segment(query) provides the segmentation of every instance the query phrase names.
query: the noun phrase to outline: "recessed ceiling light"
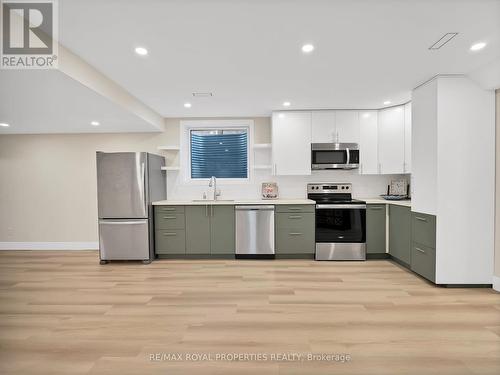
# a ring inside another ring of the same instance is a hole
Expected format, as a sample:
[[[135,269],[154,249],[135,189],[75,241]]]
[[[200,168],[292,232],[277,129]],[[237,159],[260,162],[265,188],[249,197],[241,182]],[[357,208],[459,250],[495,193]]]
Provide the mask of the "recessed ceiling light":
[[[474,44],[470,47],[471,52],[472,51],[478,51],[482,49],[486,46],[486,43],[484,42],[479,42]]]
[[[184,102],[184,107],[187,108],[191,108],[192,106],[192,104],[188,102],[186,102],[185,104]]]
[[[315,47],[311,44],[306,44],[302,46],[302,52],[307,53],[309,53],[313,51]]]
[[[101,124],[97,121],[91,121],[90,125],[91,124],[93,126],[98,126]]]
[[[283,102],[283,106],[288,107],[292,104],[288,101],[284,101],[286,102]]]
[[[10,125],[6,123],[0,123],[0,127],[9,127]]]
[[[391,104],[391,101],[387,100],[383,102],[384,105],[388,105]]]
[[[146,56],[148,54],[148,50],[146,48],[142,47],[136,47],[135,49],[135,53],[141,56]]]

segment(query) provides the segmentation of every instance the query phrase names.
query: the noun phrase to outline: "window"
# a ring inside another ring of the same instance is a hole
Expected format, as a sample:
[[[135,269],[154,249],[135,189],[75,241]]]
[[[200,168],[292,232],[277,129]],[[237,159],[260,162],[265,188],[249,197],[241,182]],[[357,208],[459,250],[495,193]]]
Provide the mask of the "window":
[[[248,178],[248,129],[223,128],[225,129],[191,129],[190,132],[190,166],[192,179],[206,179],[214,176],[218,178],[239,179],[244,179]]]

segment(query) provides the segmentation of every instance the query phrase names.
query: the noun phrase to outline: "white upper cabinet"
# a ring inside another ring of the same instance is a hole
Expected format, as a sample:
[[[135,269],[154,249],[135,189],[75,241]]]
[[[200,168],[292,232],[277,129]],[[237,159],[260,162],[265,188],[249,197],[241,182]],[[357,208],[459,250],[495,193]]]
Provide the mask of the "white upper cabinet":
[[[360,174],[378,174],[378,111],[375,110],[371,111],[359,111],[360,129],[360,139],[359,143],[360,153],[360,166],[359,170]]]
[[[272,120],[272,147],[273,171],[275,175],[311,175],[311,141],[312,137],[311,112],[301,111],[296,112],[287,112],[273,113]]]
[[[404,122],[405,116],[404,105],[380,110],[378,116],[378,141],[379,171],[380,174],[400,174],[404,173],[405,165],[405,129]]]
[[[359,116],[358,111],[352,110],[327,110],[323,111],[312,111],[312,143],[330,143],[334,142],[347,143],[359,143],[360,132],[359,123]]]
[[[328,143],[336,141],[336,115],[335,111],[312,111],[312,143]]]
[[[404,173],[411,173],[412,169],[411,168],[411,137],[412,131],[411,126],[411,102],[404,105],[404,155],[405,153],[404,160]]]
[[[335,112],[336,138],[336,142],[345,143],[359,143],[360,137],[360,133],[359,112],[355,110],[340,110]]]

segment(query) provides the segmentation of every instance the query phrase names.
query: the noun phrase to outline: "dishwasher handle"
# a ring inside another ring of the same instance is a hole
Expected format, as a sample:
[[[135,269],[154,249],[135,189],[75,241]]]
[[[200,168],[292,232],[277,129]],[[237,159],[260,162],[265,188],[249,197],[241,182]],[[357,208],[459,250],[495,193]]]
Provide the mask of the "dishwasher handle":
[[[274,211],[275,209],[274,205],[242,205],[238,206],[235,206],[235,210],[240,211],[265,211]]]

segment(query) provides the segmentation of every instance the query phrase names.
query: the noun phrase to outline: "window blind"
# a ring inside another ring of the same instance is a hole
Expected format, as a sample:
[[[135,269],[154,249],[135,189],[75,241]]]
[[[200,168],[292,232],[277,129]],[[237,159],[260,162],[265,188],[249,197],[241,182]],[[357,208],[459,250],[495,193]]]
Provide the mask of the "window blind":
[[[191,153],[191,178],[209,178],[212,176],[219,178],[248,178],[248,135],[246,130],[206,130],[200,131],[192,130],[190,135]]]

